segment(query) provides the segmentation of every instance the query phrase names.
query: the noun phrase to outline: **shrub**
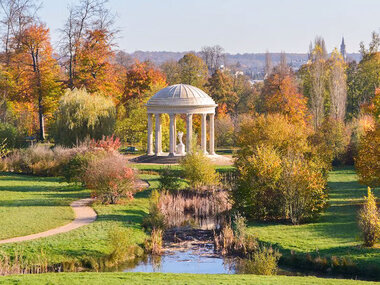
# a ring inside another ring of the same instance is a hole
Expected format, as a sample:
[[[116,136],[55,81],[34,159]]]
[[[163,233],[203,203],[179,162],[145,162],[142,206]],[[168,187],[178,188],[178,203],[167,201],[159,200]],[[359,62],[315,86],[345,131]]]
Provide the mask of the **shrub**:
[[[278,261],[281,255],[277,250],[273,250],[272,247],[267,248],[265,247],[261,247],[250,256],[249,258],[241,260],[238,266],[238,272],[242,274],[268,275],[276,275],[278,268]]]
[[[274,219],[289,219],[292,223],[297,224],[302,221],[317,217],[327,204],[326,181],[322,173],[300,154],[294,154],[290,153],[280,156],[278,152],[270,146],[260,145],[251,157],[245,158],[246,162],[238,168],[240,175],[237,188],[233,191],[232,196],[235,202],[235,206],[247,215],[254,218],[263,220]]]
[[[103,96],[95,94],[90,94],[84,89],[75,89],[73,90],[67,90],[60,100],[58,109],[56,115],[56,122],[52,129],[53,137],[56,143],[67,146],[77,145],[85,140],[87,137],[98,140],[107,135],[111,135],[114,132],[116,108],[111,98],[107,98]]]
[[[284,202],[284,217],[289,218],[292,223],[295,224],[316,218],[327,205],[327,200],[326,181],[321,172],[314,169],[312,165],[300,155],[289,154],[282,159],[282,167],[283,169],[279,185]]]
[[[7,148],[11,149],[16,147],[19,146],[19,142],[21,139],[21,135],[17,129],[17,128],[12,125],[8,123],[0,123],[0,141],[4,142]]]
[[[91,150],[84,147],[81,148],[76,148],[77,152],[71,157],[67,163],[63,165],[62,170],[62,175],[68,183],[76,182],[78,183],[80,182],[84,184],[84,176],[89,165],[90,161],[102,158],[106,155],[106,152],[102,150]],[[87,151],[83,151],[83,149],[87,149]]]
[[[145,240],[144,245],[146,252],[150,253],[154,255],[160,255],[162,251],[163,231],[160,229],[156,229],[154,227],[151,233],[151,237]]]
[[[316,150],[322,158],[326,165],[330,165],[334,161],[338,163],[343,163],[343,160],[347,152],[350,141],[350,135],[344,123],[344,122],[330,118],[327,118],[317,130],[310,138],[310,143],[318,149]]]
[[[202,152],[198,151],[194,151],[187,154],[181,161],[181,165],[183,169],[185,178],[189,181],[190,186],[197,188],[204,186],[217,185],[219,182],[219,176],[216,172],[214,167],[211,162],[210,159],[205,156]]]
[[[127,166],[127,158],[117,153],[112,152],[108,152],[103,158],[92,160],[89,163],[83,178],[86,186],[93,191],[93,196],[99,199],[104,203],[109,203],[113,204],[118,202],[122,198],[132,198],[136,190],[134,183],[135,177],[133,169]]]
[[[303,123],[290,122],[287,117],[277,114],[261,116],[252,119],[244,120],[239,131],[238,141],[240,149],[237,154],[236,164],[238,175],[237,185],[233,190],[232,196],[237,209],[249,217],[264,220],[288,219],[294,224],[317,217],[327,204],[327,192],[326,188],[328,171],[331,166],[326,163],[316,147],[310,144],[309,138],[312,131]]]
[[[131,242],[131,234],[130,230],[123,230],[115,228],[109,232],[109,243],[111,247],[111,253],[107,257],[104,264],[108,267],[117,265],[128,260],[134,259],[135,257],[140,255],[139,250],[140,248]]]
[[[37,144],[28,148],[14,150],[5,160],[8,171],[18,172],[19,173],[32,174],[42,176],[63,176],[67,165],[74,156],[78,153],[84,152],[88,149],[82,147],[70,149],[58,146],[59,147],[51,148],[50,146]]]
[[[158,204],[159,204],[160,194],[157,190],[153,190],[151,194],[150,203],[149,214],[145,217],[144,218],[142,223],[142,227],[148,230],[152,230],[153,228],[160,229],[164,229],[166,228],[165,217],[160,211]]]
[[[166,167],[162,169],[162,170],[159,177],[159,189],[162,190],[170,190],[179,189],[180,185],[179,177],[178,176],[177,172],[170,168],[171,167]]]
[[[359,213],[359,225],[361,229],[363,234],[364,244],[367,246],[372,247],[376,243],[380,236],[380,219],[375,197],[372,193],[371,189],[368,186],[368,194],[365,198],[365,203],[363,207]]]
[[[90,148],[98,148],[102,149],[106,151],[116,151],[120,148],[121,144],[120,140],[118,137],[114,137],[113,135],[111,136],[103,136],[102,139],[98,140],[93,139],[90,143]]]
[[[53,176],[57,173],[59,166],[59,160],[55,158],[53,150],[49,146],[37,144],[26,149],[15,150],[6,160],[9,170],[15,172],[45,176]]]

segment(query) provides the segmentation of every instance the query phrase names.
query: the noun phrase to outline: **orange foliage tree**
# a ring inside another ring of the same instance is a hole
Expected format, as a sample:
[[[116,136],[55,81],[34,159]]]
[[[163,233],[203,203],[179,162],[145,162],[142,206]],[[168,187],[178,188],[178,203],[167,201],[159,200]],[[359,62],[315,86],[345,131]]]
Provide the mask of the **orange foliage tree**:
[[[371,108],[370,109],[372,114],[375,116],[376,122],[373,127],[368,128],[365,133],[360,139],[359,144],[359,148],[357,156],[355,161],[355,165],[358,172],[359,178],[361,183],[371,186],[380,186],[380,115],[380,90],[377,90],[375,96],[372,100]]]
[[[264,82],[264,86],[262,90],[259,110],[264,113],[279,113],[287,116],[291,120],[300,122],[305,120],[308,112],[307,105],[307,99],[303,95],[298,92],[298,88],[295,76],[289,71],[286,72],[279,70],[271,73],[269,77]]]
[[[56,60],[53,56],[49,35],[49,29],[41,24],[32,24],[22,33],[13,39],[14,43],[13,50],[9,67],[9,72],[14,82],[14,86],[11,98],[19,108],[23,102],[30,107],[31,103],[38,114],[39,134],[39,139],[43,141],[45,138],[45,117],[50,117],[61,93],[61,85],[59,82],[60,70]]]
[[[99,29],[86,31],[82,46],[77,55],[77,69],[74,75],[74,85],[77,87],[84,87],[91,93],[99,92],[106,95],[110,95],[114,97],[118,96],[121,90],[121,87],[117,79],[117,70],[116,65],[112,63],[115,55],[112,49],[112,46],[110,42],[110,35],[105,31]]]
[[[150,63],[148,62],[142,62],[136,61],[130,68],[125,71],[125,76],[122,80],[123,90],[121,95],[120,102],[125,105],[131,99],[138,99],[139,101],[143,100],[148,94],[153,95],[152,93],[166,86],[166,78],[164,74]]]

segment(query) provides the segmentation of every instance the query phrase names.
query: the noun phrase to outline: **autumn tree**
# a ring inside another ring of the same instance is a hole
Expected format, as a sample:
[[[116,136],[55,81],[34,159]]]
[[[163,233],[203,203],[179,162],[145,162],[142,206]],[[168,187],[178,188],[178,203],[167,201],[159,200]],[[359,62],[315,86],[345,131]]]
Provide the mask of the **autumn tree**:
[[[19,49],[21,46],[22,35],[32,22],[39,19],[36,15],[39,5],[40,4],[33,0],[4,0],[0,2],[0,8],[1,18],[0,23],[3,31],[2,35],[3,51],[0,56],[0,60],[2,64],[1,69],[1,94],[0,105],[3,122],[8,122],[16,125],[19,130],[23,132],[27,130],[30,135],[36,129],[34,125],[35,120],[33,104],[17,101],[12,101],[11,99],[16,92],[15,85],[11,72],[11,58],[14,53],[14,48]],[[24,104],[30,104],[27,106]]]
[[[149,99],[155,93],[166,86],[165,76],[162,72],[149,62],[142,62],[136,61],[134,64],[127,68],[124,75],[121,77],[123,89],[119,98],[118,115],[117,113],[118,119],[116,125],[116,134],[124,141],[136,145],[145,145],[147,120],[145,104]],[[163,124],[166,122],[163,119]]]
[[[287,69],[281,65],[274,69],[274,70],[264,81],[264,85],[260,97],[259,111],[265,113],[279,113],[287,116],[291,120],[300,122],[305,121],[307,114],[307,100],[303,95],[298,92],[297,80],[293,73],[290,69]]]
[[[241,123],[237,137],[238,150],[235,163],[239,176],[238,185],[232,194],[236,207],[248,216],[264,220],[273,219],[289,219],[295,224],[317,216],[324,209],[327,204],[326,178],[323,171],[324,165],[319,163],[318,154],[312,152],[312,147],[308,141],[310,131],[305,124],[291,122],[282,114],[267,114],[245,120]]]
[[[159,70],[151,63],[147,61],[143,62],[135,61],[135,63],[126,70],[126,72],[123,84],[123,92],[121,96],[120,102],[125,104],[129,101],[127,100],[136,98],[142,101],[150,95],[152,96],[151,91],[158,91],[157,88],[162,88],[166,86],[166,79],[164,74]]]
[[[325,43],[323,39],[319,37],[317,37],[314,44],[314,48],[311,54],[311,64],[309,67],[310,79],[311,79],[309,99],[310,109],[313,117],[314,127],[316,128],[320,126],[324,119],[325,111],[325,101],[327,89],[326,87],[327,73],[327,64],[326,60],[327,54],[325,47]]]
[[[8,66],[10,62],[10,57],[13,49],[11,46],[15,47],[20,47],[21,44],[20,39],[22,38],[21,36],[31,23],[37,18],[36,13],[39,7],[39,2],[32,0],[2,0],[0,3],[1,11],[3,16],[0,22],[4,28],[3,41],[4,47],[3,62]]]
[[[39,127],[39,139],[43,141],[45,138],[45,116],[51,114],[53,108],[56,104],[61,91],[60,83],[58,83],[60,72],[57,62],[53,57],[48,28],[41,24],[31,24],[19,38],[15,38],[14,52],[11,58],[11,73],[16,84],[15,88],[17,90],[12,99],[20,103],[20,101],[34,104],[38,113]]]
[[[177,61],[173,60],[169,60],[165,62],[160,66],[160,67],[164,74],[165,74],[168,85],[172,85],[181,83],[181,69]]]
[[[68,79],[67,84],[68,88],[80,87],[76,80],[77,78],[81,79],[87,76],[82,74],[78,75],[78,72],[84,72],[78,69],[81,62],[78,57],[82,57],[82,61],[84,54],[83,48],[87,49],[87,52],[105,51],[107,56],[109,52],[109,47],[105,44],[110,42],[117,31],[113,27],[113,20],[114,16],[110,12],[105,6],[108,0],[80,0],[78,4],[70,6],[67,20],[61,32],[62,36],[61,43],[61,52],[64,59],[63,64],[67,72]],[[102,53],[97,55],[103,59],[98,62],[98,67],[91,66],[96,69],[98,74],[104,60]],[[100,40],[99,44],[96,40]],[[97,46],[92,47],[94,44]]]
[[[333,119],[342,121],[345,119],[347,98],[347,85],[346,83],[347,77],[345,73],[346,66],[343,58],[341,54],[335,49],[331,55],[329,62],[330,66],[329,79],[330,108],[330,115]]]
[[[380,218],[378,209],[376,201],[376,198],[369,187],[368,188],[367,197],[365,197],[365,202],[362,208],[359,212],[359,225],[362,231],[364,243],[365,246],[371,247],[379,240],[380,236]]]
[[[234,79],[232,75],[231,75],[229,71],[216,70],[208,80],[207,86],[208,92],[218,105],[218,111],[223,110],[229,112],[233,110],[233,105],[236,104],[238,98],[236,93],[234,90]]]
[[[360,182],[366,185],[376,187],[380,185],[380,117],[380,91],[378,88],[375,96],[372,100],[370,110],[376,121],[375,124],[366,130],[364,135],[360,137],[359,142],[359,148],[358,153],[355,160],[355,166],[357,170]]]
[[[76,66],[76,72],[74,77],[74,82],[76,86],[84,87],[91,93],[100,92],[106,95],[110,95],[114,97],[117,97],[121,91],[116,72],[118,71],[113,63],[115,54],[113,53],[110,35],[106,30],[94,29],[96,30],[88,30],[84,35],[82,47],[77,53]]]
[[[178,62],[180,69],[180,77],[181,83],[195,86],[202,89],[206,82],[208,74],[208,70],[206,65],[204,61],[199,57],[193,53],[188,53],[181,58]]]

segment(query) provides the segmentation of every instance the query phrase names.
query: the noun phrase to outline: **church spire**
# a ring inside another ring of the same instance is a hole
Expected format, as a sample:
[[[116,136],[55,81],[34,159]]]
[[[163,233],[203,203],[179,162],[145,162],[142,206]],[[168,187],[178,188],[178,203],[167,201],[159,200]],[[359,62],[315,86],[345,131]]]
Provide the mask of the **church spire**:
[[[344,60],[345,62],[347,58],[346,50],[346,46],[344,41],[344,37],[342,37],[342,41],[340,47],[340,52]]]

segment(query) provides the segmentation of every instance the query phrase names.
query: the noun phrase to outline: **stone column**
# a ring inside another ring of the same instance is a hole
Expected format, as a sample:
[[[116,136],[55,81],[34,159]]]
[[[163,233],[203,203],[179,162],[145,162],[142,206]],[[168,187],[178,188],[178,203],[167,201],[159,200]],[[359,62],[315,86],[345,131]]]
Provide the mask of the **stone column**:
[[[187,126],[186,141],[186,152],[190,153],[192,148],[192,114],[187,114],[186,117]]]
[[[170,120],[169,135],[170,133],[169,148],[169,156],[174,156],[175,150],[175,114],[169,114]]]
[[[207,114],[201,114],[201,149],[204,154],[207,154],[207,128],[206,130],[207,122]]]
[[[210,122],[210,143],[209,141],[210,145],[209,151],[210,155],[215,155],[215,141],[214,124],[215,114],[209,114]]]
[[[148,129],[147,146],[147,155],[152,155],[154,154],[153,149],[153,121],[152,123],[153,114],[149,113],[148,114]]]
[[[162,152],[162,139],[161,122],[161,114],[156,114],[155,116],[156,120],[155,133],[155,153],[156,155],[160,155]]]

